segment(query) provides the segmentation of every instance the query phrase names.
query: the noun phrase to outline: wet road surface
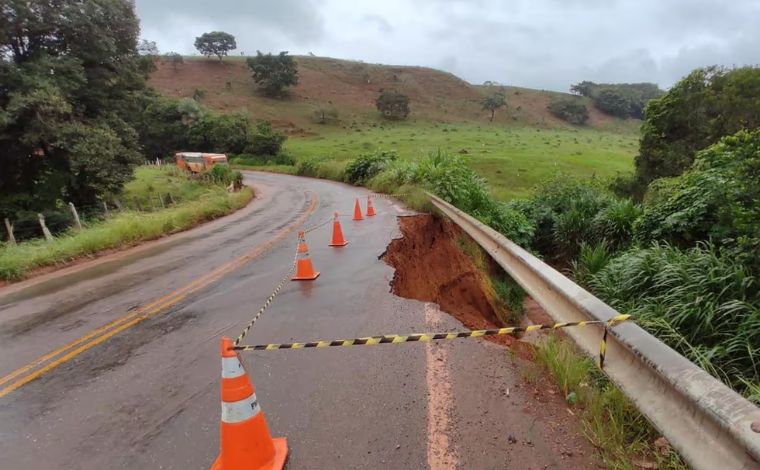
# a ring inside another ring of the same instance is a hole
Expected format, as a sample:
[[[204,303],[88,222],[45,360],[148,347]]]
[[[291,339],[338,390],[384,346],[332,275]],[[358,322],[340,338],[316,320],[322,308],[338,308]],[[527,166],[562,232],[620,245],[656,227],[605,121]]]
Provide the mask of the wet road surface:
[[[74,469],[119,468],[207,469],[218,453],[220,336],[237,336],[292,264],[297,230],[325,220],[335,211],[351,214],[354,198],[368,191],[332,182],[269,174],[247,173],[246,180],[257,189],[257,200],[241,211],[188,232],[131,251],[0,289],[0,469]],[[478,339],[440,343],[242,353],[273,435],[289,437],[289,469],[382,468],[593,468],[590,452],[575,422],[538,400],[517,371],[520,366],[503,348]],[[312,259],[321,276],[314,282],[288,283],[245,340],[247,344],[272,343],[463,328],[460,323],[430,304],[395,297],[388,288],[394,270],[378,259],[398,230],[396,218],[405,210],[387,200],[374,199],[378,216],[359,222],[341,219],[349,246],[329,248],[330,224],[306,235]]]

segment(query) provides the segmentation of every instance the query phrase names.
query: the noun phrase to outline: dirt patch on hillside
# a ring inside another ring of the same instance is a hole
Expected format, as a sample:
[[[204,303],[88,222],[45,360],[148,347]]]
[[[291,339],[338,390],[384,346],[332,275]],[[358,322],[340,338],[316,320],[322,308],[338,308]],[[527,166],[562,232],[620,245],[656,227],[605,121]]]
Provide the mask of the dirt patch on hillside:
[[[458,236],[464,236],[460,229],[447,220],[425,214],[412,217],[400,217],[400,226],[403,237],[392,241],[382,259],[396,269],[392,284],[393,292],[399,296],[438,304],[442,309],[459,320],[470,329],[494,328],[503,326],[498,319],[496,303],[490,290],[490,285],[485,276],[457,246],[455,241]],[[506,345],[513,345],[517,340],[511,336],[496,336],[488,339]]]

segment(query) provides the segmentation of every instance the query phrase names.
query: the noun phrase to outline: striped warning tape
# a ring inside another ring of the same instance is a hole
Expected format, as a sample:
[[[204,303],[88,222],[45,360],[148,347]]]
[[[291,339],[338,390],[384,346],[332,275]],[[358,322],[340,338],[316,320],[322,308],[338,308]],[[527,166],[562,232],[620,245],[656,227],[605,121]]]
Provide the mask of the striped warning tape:
[[[418,333],[403,335],[382,335],[350,339],[328,340],[322,340],[310,342],[281,343],[254,345],[240,345],[236,342],[232,349],[239,351],[266,351],[288,349],[323,348],[330,347],[368,346],[382,344],[397,344],[411,342],[425,342],[463,338],[475,338],[487,336],[514,334],[524,332],[572,327],[582,327],[588,325],[604,325],[605,329],[603,338],[600,347],[600,367],[603,367],[606,351],[607,332],[609,328],[623,322],[631,320],[631,315],[622,314],[614,317],[607,321],[596,320],[592,321],[568,322],[549,324],[532,325],[525,327],[509,327],[494,329],[476,330],[457,332],[425,333]]]
[[[253,317],[249,323],[243,330],[234,342],[235,347],[244,339],[255,323],[274,300],[284,285],[289,280],[295,269],[296,261],[298,254],[297,248],[292,265],[271,294]]]
[[[396,198],[404,197],[409,195],[409,193],[391,194],[383,194],[377,193],[379,194],[372,194],[371,197],[376,198],[381,198],[385,199]]]
[[[318,224],[311,227],[303,230],[305,234],[316,230],[322,227],[330,222],[334,219],[334,215],[330,215],[330,216]]]

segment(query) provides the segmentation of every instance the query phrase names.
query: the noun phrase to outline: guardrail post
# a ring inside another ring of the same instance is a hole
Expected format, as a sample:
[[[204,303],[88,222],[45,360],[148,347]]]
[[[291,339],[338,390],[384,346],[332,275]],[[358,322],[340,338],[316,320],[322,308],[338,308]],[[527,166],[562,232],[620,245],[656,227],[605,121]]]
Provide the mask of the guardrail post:
[[[52,241],[53,237],[51,233],[47,227],[45,223],[45,218],[43,214],[39,213],[38,214],[38,218],[43,234],[47,241]]]
[[[79,230],[82,230],[82,225],[77,211],[73,203],[69,201],[69,206],[76,225]]]
[[[8,218],[4,219],[6,229],[8,234],[8,240],[11,245],[16,245],[16,242],[13,231],[13,226],[10,222]]]

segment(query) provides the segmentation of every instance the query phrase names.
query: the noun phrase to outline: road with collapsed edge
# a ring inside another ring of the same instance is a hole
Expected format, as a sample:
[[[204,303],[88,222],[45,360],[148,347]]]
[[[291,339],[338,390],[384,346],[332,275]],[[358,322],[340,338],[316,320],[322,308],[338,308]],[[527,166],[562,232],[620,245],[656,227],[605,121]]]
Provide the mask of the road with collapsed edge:
[[[219,336],[237,336],[292,264],[297,231],[325,220],[336,210],[350,215],[355,197],[368,195],[366,190],[333,182],[264,173],[246,173],[246,182],[257,188],[257,198],[245,209],[199,228],[0,289],[0,469],[73,469],[118,468],[207,469],[219,451]],[[555,399],[543,397],[517,373],[521,361],[485,340],[460,340],[439,344],[406,344],[367,348],[341,348],[241,353],[274,436],[287,436],[290,446],[289,469],[384,468],[501,468],[538,469],[595,468],[591,449],[574,420]],[[431,304],[395,297],[389,290],[394,270],[379,259],[393,237],[399,237],[397,218],[407,211],[392,200],[374,199],[378,216],[357,222],[342,218],[347,247],[329,248],[330,224],[306,235],[312,260],[321,277],[312,282],[288,282],[246,338],[246,344],[273,343],[422,331],[462,330],[460,323]]]

